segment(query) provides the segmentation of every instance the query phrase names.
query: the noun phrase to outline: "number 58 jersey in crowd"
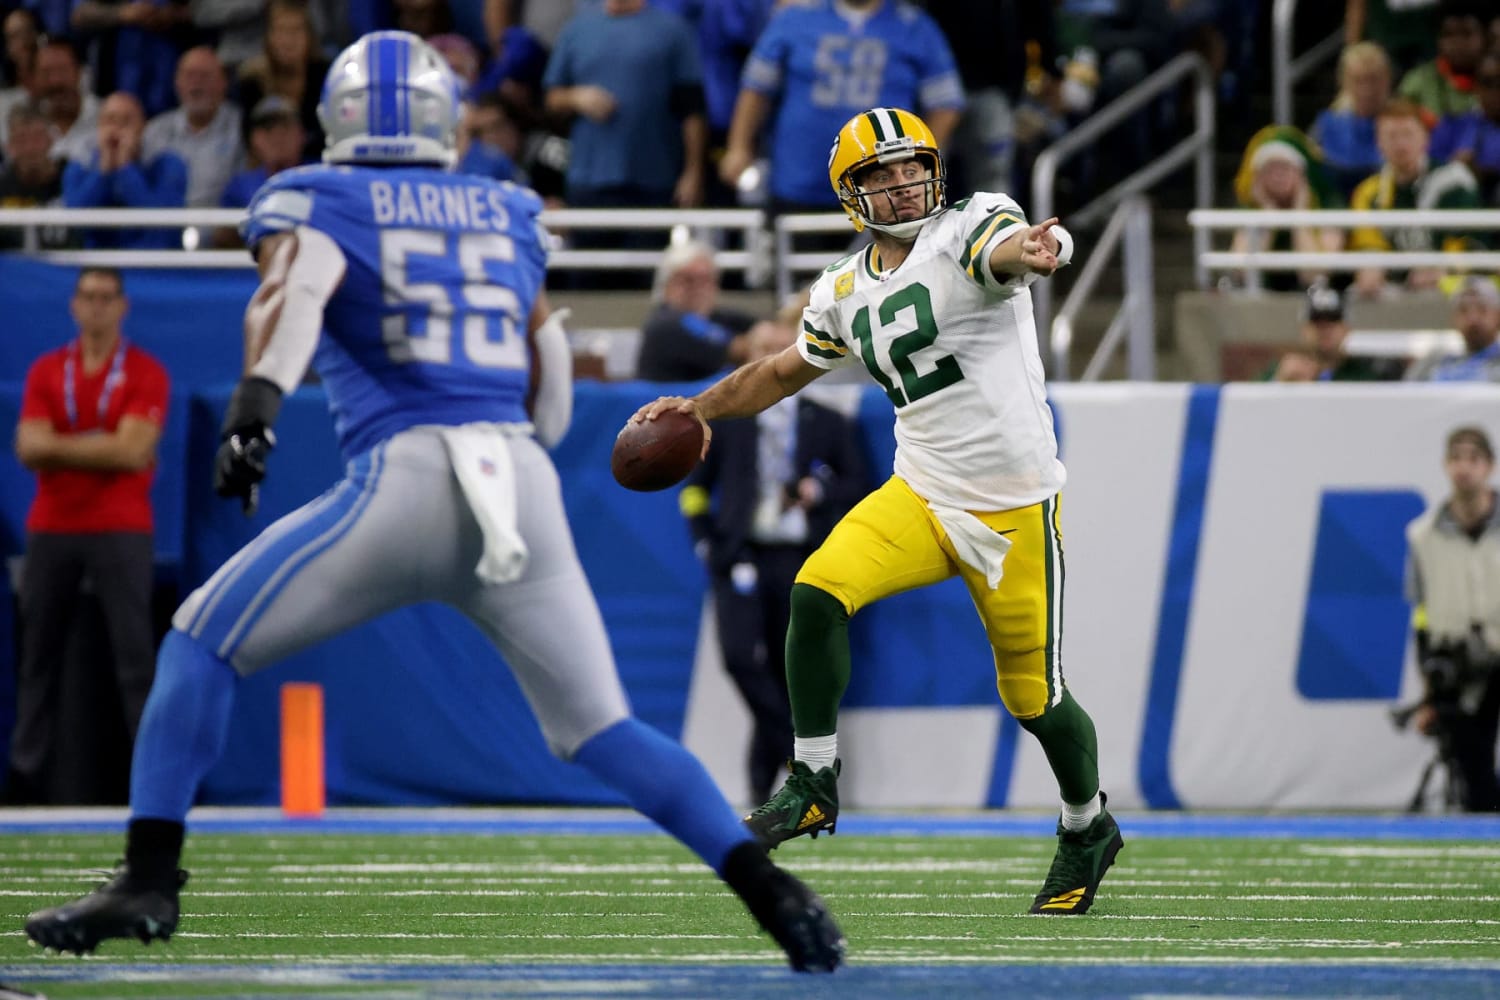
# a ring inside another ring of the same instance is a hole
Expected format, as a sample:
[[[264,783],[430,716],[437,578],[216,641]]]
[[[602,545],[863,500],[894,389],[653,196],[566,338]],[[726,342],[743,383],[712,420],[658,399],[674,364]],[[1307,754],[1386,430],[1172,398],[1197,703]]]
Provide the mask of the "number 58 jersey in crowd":
[[[311,363],[326,388],[341,449],[349,458],[406,428],[424,424],[453,425],[475,422],[525,422],[531,362],[527,342],[528,320],[546,273],[546,237],[537,220],[542,204],[533,191],[513,184],[432,169],[314,165],[277,173],[256,195],[242,230],[252,249],[268,235],[308,225],[333,239],[348,260],[345,276],[324,310],[324,327]]]

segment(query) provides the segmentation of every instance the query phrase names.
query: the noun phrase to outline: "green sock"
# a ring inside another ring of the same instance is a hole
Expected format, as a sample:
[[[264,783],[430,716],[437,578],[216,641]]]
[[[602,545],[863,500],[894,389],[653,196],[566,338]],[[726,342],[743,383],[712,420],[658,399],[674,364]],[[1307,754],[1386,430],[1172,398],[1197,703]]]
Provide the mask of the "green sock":
[[[1099,789],[1097,739],[1095,727],[1090,717],[1065,688],[1061,702],[1050,708],[1041,716],[1019,722],[1022,727],[1038,738],[1058,783],[1061,800],[1076,805],[1090,801]]]
[[[798,583],[793,586],[790,600],[791,612],[786,644],[787,680],[795,734],[800,737],[826,736],[836,732],[838,707],[851,673],[847,628],[849,617],[840,601],[825,591],[807,584]]]

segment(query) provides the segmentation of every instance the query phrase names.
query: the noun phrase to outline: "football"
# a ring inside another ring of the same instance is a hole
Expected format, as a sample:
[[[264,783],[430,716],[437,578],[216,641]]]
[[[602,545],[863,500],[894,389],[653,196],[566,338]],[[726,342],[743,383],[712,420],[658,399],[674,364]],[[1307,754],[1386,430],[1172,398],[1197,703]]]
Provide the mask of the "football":
[[[637,491],[658,491],[679,483],[698,464],[703,442],[702,427],[693,416],[674,410],[662,412],[655,420],[627,423],[616,438],[611,457],[611,470],[616,481],[625,488]]]

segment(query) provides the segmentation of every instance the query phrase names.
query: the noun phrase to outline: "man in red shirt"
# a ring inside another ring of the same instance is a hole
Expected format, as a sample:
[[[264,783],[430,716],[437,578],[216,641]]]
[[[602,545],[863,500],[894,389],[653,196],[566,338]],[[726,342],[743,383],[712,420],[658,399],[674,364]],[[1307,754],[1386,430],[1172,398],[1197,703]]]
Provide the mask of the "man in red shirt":
[[[17,688],[17,719],[11,746],[7,798],[13,801],[45,801],[53,759],[62,662],[81,583],[90,580],[106,623],[129,733],[132,740],[153,678],[155,653],[150,604],[153,578],[152,511],[149,494],[168,399],[169,377],[160,363],[121,335],[121,324],[128,305],[119,271],[88,267],[80,274],[70,306],[79,338],[39,358],[28,371],[15,443],[19,461],[37,474],[38,489],[27,519],[28,537],[20,591],[22,645]]]

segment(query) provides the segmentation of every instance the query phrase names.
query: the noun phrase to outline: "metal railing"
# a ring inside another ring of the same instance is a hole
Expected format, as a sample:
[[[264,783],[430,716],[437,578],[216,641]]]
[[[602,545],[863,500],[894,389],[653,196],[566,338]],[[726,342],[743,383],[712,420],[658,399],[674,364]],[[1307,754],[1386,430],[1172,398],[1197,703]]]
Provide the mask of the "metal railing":
[[[797,286],[796,275],[820,272],[840,256],[838,252],[798,252],[793,250],[794,233],[843,233],[848,235],[852,245],[856,238],[847,215],[840,213],[803,215],[783,215],[774,219],[772,237],[776,264],[775,289],[778,301],[785,301]]]
[[[1333,210],[1197,209],[1188,214],[1188,224],[1206,237],[1214,230],[1268,230],[1304,226],[1339,228],[1374,227],[1384,231],[1407,228],[1429,228],[1460,231],[1500,231],[1500,210]],[[1424,267],[1461,268],[1465,270],[1500,271],[1500,251],[1377,251],[1349,250],[1314,252],[1261,250],[1248,252],[1203,250],[1196,255],[1203,272],[1243,270],[1252,286],[1258,285],[1260,271],[1290,271],[1308,269],[1356,270],[1364,268],[1401,268]],[[1209,281],[1202,280],[1199,287],[1208,287]]]
[[[1064,220],[1065,225],[1085,226],[1100,221],[1120,202],[1132,195],[1143,193],[1193,159],[1196,204],[1209,205],[1214,201],[1213,142],[1215,131],[1215,103],[1213,73],[1207,63],[1196,53],[1181,54],[1064,135],[1038,156],[1033,168],[1031,205],[1027,206],[1029,216],[1040,222],[1054,215],[1056,176],[1063,163],[1094,144],[1100,136],[1142,110],[1164,92],[1191,76],[1194,80],[1194,129],[1189,136]],[[1032,288],[1038,331],[1050,331],[1052,289],[1049,282],[1038,282]],[[1200,246],[1195,233],[1195,257],[1207,248],[1206,241]]]
[[[1150,201],[1142,195],[1132,195],[1116,207],[1051,326],[1052,379],[1066,381],[1070,376],[1069,352],[1073,341],[1074,319],[1119,245],[1126,293],[1102,340],[1086,367],[1080,381],[1097,381],[1122,341],[1127,343],[1127,375],[1131,380],[1149,381],[1155,378],[1155,308],[1152,276],[1152,234]]]
[[[1343,42],[1342,28],[1333,32],[1296,58],[1292,57],[1294,21],[1298,0],[1274,0],[1272,17],[1272,59],[1273,113],[1276,124],[1293,125],[1292,94],[1296,84],[1341,50]]]
[[[180,267],[238,268],[253,266],[244,250],[48,250],[40,249],[39,230],[55,226],[71,229],[116,228],[215,228],[236,226],[246,217],[243,209],[89,209],[42,208],[0,210],[0,228],[25,228],[25,252],[38,259],[77,266]],[[720,269],[753,275],[768,270],[764,254],[755,249],[764,242],[765,216],[758,209],[559,209],[543,211],[540,221],[558,235],[574,229],[611,230],[659,230],[669,232],[680,227],[695,232],[743,232],[742,250],[722,250],[715,256]],[[589,249],[560,246],[550,253],[551,266],[587,270],[655,268],[661,258],[661,250]]]

